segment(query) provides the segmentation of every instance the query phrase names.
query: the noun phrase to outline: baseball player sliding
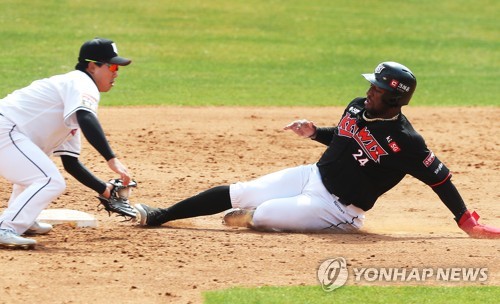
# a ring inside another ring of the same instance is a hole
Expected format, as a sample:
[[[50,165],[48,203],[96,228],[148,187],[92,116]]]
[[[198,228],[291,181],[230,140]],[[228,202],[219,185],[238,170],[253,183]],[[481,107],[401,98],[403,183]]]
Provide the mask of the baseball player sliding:
[[[450,171],[426,145],[425,141],[415,130],[400,109],[409,103],[417,84],[415,76],[407,67],[395,62],[383,62],[377,66],[374,73],[362,74],[371,84],[365,98],[356,98],[348,104],[336,127],[317,127],[313,122],[306,120],[294,121],[284,128],[304,137],[312,139],[325,145],[326,149],[317,163],[290,168],[263,176],[251,181],[234,183],[228,186],[218,186],[179,202],[168,208],[154,208],[144,204],[134,205],[139,213],[140,225],[155,226],[177,219],[213,214],[230,209],[223,218],[226,225],[241,226],[270,231],[355,231],[362,227],[366,211],[370,210],[380,196],[398,184],[406,174],[410,174],[429,186],[453,214],[460,228],[473,238],[500,238],[500,229],[478,223],[479,215],[468,210],[461,196],[452,182]]]
[[[26,87],[15,91],[0,101],[0,175],[13,183],[13,190],[6,208],[0,216],[0,246],[17,247],[34,247],[37,241],[20,236],[24,234],[46,234],[53,228],[50,224],[35,222],[41,211],[45,208],[65,190],[65,180],[49,157],[51,155],[60,156],[65,169],[80,182],[98,193],[100,201],[108,211],[116,211],[112,208],[121,202],[125,214],[135,217],[135,212],[127,201],[114,199],[118,190],[132,183],[131,176],[126,167],[117,157],[109,145],[97,117],[97,110],[100,98],[100,92],[108,92],[113,86],[118,73],[118,67],[130,64],[131,60],[118,56],[115,43],[107,39],[97,38],[84,43],[81,47],[77,64],[74,71],[35,81]],[[84,135],[91,145],[105,158],[110,169],[120,176],[120,180],[112,180],[109,184],[94,176],[79,160],[81,146],[80,131]]]

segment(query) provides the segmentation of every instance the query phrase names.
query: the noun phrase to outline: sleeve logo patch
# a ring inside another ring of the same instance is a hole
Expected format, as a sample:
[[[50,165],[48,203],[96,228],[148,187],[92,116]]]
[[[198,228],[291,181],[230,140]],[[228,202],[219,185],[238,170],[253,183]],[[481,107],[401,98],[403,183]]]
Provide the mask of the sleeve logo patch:
[[[397,143],[393,141],[394,142],[390,142],[389,144],[389,148],[390,147],[392,151],[396,153],[401,151],[401,150],[397,144]]]
[[[95,112],[97,109],[97,100],[93,97],[89,95],[85,94],[83,95],[82,96],[81,105],[85,107],[90,109]]]
[[[435,156],[433,152],[431,151],[428,156],[424,159],[423,164],[424,164],[426,168],[427,167],[431,166],[431,165],[434,161],[435,160]]]
[[[389,146],[394,153],[397,153],[401,151],[401,150],[397,143],[393,140],[391,136],[387,136],[386,139]]]
[[[348,111],[356,115],[357,114],[362,110],[356,108],[352,106],[351,106]]]

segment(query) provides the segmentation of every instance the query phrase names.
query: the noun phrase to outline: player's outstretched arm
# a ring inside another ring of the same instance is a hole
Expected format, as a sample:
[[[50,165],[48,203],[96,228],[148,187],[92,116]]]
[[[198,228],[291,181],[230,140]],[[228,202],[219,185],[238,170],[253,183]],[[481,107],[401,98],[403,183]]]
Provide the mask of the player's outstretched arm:
[[[442,201],[454,215],[459,227],[469,235],[474,238],[500,238],[500,228],[483,225],[478,223],[479,215],[475,212],[470,212],[467,208],[461,196],[451,180],[451,174],[446,181],[438,186],[432,188],[441,199]]]
[[[479,215],[475,211],[471,213],[468,209],[461,217],[458,221],[458,226],[464,231],[471,237],[476,238],[481,238],[496,239],[500,238],[500,228],[484,225],[478,223]]]
[[[466,206],[459,192],[451,181],[451,177],[448,180],[439,186],[432,188],[438,195],[442,201],[454,215],[458,226],[471,237],[476,238],[484,238],[495,239],[500,238],[500,228],[479,224],[478,220],[480,216],[475,212],[470,212]]]
[[[115,155],[110,147],[103,130],[95,114],[89,111],[83,110],[79,110],[76,114],[79,125],[82,132],[90,144],[105,158],[110,169],[119,175],[125,186],[129,184],[131,177],[127,169]]]
[[[295,133],[300,136],[309,138],[315,134],[316,132],[316,127],[312,121],[308,121],[308,120],[303,119],[301,120],[297,120],[290,123],[284,127],[284,130],[291,130]]]
[[[299,136],[309,138],[325,145],[328,146],[331,142],[335,133],[336,127],[317,127],[314,122],[303,119],[301,120],[297,120],[290,123],[284,127],[284,130],[291,130]]]

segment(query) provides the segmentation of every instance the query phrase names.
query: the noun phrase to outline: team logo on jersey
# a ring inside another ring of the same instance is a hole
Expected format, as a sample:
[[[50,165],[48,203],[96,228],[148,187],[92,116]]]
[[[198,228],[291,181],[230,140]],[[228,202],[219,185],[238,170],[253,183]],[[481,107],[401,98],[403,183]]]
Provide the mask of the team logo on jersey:
[[[380,157],[388,154],[381,146],[377,141],[370,131],[366,126],[359,128],[356,123],[356,119],[352,117],[346,113],[340,122],[338,126],[338,135],[354,139],[359,145],[363,150],[367,156],[375,162],[380,163]]]
[[[386,139],[388,143],[388,144],[392,151],[396,153],[401,151],[401,150],[398,145],[391,137],[392,136],[387,136]]]
[[[432,166],[431,165],[434,161],[435,160],[435,156],[433,152],[431,151],[428,155],[424,160],[423,162],[425,166],[426,167]]]

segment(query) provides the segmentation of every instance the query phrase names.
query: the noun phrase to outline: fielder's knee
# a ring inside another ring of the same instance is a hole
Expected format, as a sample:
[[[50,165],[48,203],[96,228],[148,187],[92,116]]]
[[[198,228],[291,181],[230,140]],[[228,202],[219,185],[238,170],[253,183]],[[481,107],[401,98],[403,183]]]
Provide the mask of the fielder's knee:
[[[50,176],[45,179],[45,184],[41,187],[43,187],[43,191],[47,193],[51,193],[48,195],[52,198],[51,200],[56,198],[61,195],[64,191],[66,187],[66,183],[63,176],[61,174],[57,174],[57,175]]]

